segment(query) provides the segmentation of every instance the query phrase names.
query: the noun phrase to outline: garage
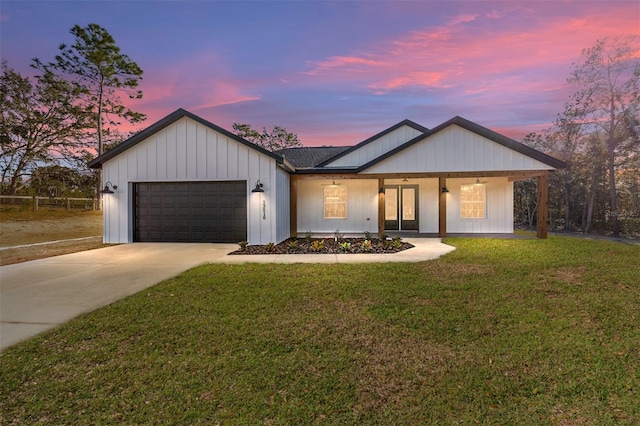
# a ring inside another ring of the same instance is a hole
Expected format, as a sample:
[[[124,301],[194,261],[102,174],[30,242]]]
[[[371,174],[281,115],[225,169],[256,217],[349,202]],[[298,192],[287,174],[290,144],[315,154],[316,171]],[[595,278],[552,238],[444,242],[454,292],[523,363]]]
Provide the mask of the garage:
[[[133,212],[134,220],[134,241],[141,242],[215,242],[234,243],[247,240],[247,182],[243,181],[174,182],[150,182],[133,184],[134,198]]]

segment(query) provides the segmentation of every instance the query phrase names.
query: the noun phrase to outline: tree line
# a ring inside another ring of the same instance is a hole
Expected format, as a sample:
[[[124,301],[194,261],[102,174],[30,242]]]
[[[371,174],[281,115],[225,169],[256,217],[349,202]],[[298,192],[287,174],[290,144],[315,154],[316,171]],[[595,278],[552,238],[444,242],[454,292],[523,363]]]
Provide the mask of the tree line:
[[[90,181],[100,183],[100,173],[92,174],[86,170],[86,161],[95,155],[103,153],[105,140],[119,136],[118,127],[122,122],[137,123],[146,119],[144,114],[129,109],[121,100],[122,94],[131,99],[142,99],[142,91],[138,89],[143,73],[140,67],[121,51],[107,30],[96,24],[90,24],[86,27],[74,26],[70,32],[75,37],[72,45],[61,44],[53,61],[45,62],[35,57],[30,65],[38,72],[33,80],[20,74],[3,61],[0,82],[0,105],[2,112],[0,124],[0,183],[4,194],[14,195],[25,183],[25,178],[40,168],[64,164],[71,168],[92,175]]]
[[[568,167],[550,174],[549,209],[550,228],[560,231],[573,231],[636,235],[640,234],[640,52],[638,37],[628,36],[600,39],[591,47],[583,50],[580,62],[574,64],[567,80],[573,92],[552,126],[541,133],[528,135],[522,142],[565,161]],[[535,194],[535,181],[520,181],[514,185],[516,222],[521,225],[531,226],[535,223],[537,208]]]

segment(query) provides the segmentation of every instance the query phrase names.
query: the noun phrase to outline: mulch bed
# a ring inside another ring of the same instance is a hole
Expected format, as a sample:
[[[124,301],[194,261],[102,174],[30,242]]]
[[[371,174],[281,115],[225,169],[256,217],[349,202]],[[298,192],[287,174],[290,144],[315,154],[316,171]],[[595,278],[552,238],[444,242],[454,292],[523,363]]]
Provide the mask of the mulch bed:
[[[375,238],[370,240],[362,238],[343,238],[339,239],[331,238],[290,238],[280,243],[272,245],[248,245],[228,254],[233,255],[287,254],[356,254],[360,253],[373,254],[396,253],[414,247],[412,244],[400,241],[394,241],[390,239],[383,240]],[[369,241],[370,244],[364,242]]]

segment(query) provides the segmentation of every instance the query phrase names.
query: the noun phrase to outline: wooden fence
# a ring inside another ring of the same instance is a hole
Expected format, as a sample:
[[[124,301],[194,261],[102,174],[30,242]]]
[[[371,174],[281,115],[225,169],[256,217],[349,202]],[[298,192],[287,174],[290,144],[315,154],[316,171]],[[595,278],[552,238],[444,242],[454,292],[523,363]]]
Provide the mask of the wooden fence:
[[[96,198],[55,197],[29,196],[12,196],[0,195],[0,205],[13,205],[28,206],[34,211],[44,207],[53,207],[64,208],[67,210],[75,209],[94,210],[99,208],[98,204],[100,200]]]

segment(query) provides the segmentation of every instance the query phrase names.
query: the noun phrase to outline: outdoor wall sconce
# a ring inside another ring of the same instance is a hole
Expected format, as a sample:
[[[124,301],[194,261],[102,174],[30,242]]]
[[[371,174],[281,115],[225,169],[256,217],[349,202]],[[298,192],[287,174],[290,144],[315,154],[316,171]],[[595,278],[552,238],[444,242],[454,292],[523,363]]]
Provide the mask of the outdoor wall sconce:
[[[441,192],[444,193],[449,193],[449,191],[447,187],[445,186],[446,187],[442,187]]]
[[[379,190],[379,194],[383,194],[385,193],[385,189],[382,187],[380,187]]]
[[[114,190],[117,190],[118,186],[117,185],[113,185],[110,181],[107,181],[103,190],[99,191],[102,194],[114,194]],[[112,189],[109,188],[110,185]]]
[[[250,191],[253,193],[262,193],[264,192],[263,188],[263,184],[261,183],[259,179],[258,179],[256,183],[255,188]]]

